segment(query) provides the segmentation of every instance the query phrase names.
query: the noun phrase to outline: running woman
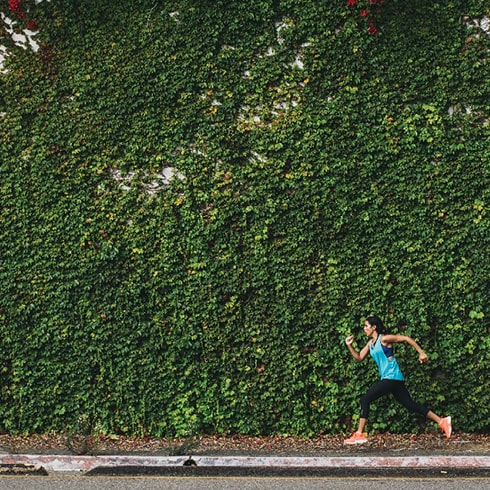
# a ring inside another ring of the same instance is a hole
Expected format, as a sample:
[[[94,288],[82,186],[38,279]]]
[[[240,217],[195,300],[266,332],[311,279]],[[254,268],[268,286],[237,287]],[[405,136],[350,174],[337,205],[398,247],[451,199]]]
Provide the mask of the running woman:
[[[361,362],[370,354],[378,366],[380,378],[361,398],[361,416],[358,429],[350,438],[344,440],[344,444],[362,444],[367,442],[367,434],[364,430],[370,411],[370,404],[377,399],[392,393],[396,400],[409,410],[420,414],[437,423],[449,440],[452,430],[451,417],[442,418],[424,406],[413,401],[405,385],[404,377],[394,356],[393,344],[401,342],[408,343],[419,353],[419,363],[428,363],[428,358],[421,348],[410,336],[385,334],[383,322],[377,316],[369,316],[364,323],[364,331],[369,340],[359,353],[353,347],[353,336],[348,336],[345,341],[350,352],[357,362]]]

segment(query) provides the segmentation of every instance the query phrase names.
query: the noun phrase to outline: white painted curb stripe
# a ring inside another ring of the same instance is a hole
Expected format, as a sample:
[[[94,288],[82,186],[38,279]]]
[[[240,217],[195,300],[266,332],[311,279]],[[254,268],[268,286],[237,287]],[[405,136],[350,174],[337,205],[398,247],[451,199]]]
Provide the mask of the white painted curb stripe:
[[[242,456],[232,457],[192,456],[193,461],[199,466],[246,467],[287,467],[336,468],[341,467],[364,468],[380,468],[384,467],[413,468],[490,468],[490,456],[437,456],[368,456],[360,457],[356,456],[326,457],[246,457]],[[189,457],[185,456],[172,457],[168,456],[127,456],[115,455],[87,456],[0,454],[0,464],[18,464],[39,465],[52,472],[86,472],[101,466],[109,467],[132,466],[156,466],[175,467],[182,466]]]

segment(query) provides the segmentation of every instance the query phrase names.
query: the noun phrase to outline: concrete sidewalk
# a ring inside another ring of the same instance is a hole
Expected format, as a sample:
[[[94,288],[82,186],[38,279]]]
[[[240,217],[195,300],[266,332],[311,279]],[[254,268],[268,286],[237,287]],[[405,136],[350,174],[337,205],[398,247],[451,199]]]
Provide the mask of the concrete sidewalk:
[[[414,470],[438,470],[442,475],[450,470],[458,469],[467,473],[472,471],[490,473],[490,455],[427,455],[379,456],[367,454],[362,456],[325,456],[303,457],[263,456],[172,456],[134,455],[104,455],[94,456],[23,454],[12,454],[2,453],[0,457],[0,466],[25,465],[34,468],[43,468],[50,474],[86,474],[102,467],[114,473],[120,471],[129,475],[129,468],[134,472],[165,470],[191,469],[195,468],[212,470],[227,469],[224,473],[239,469],[258,469],[262,471],[281,468],[293,470],[308,469],[314,472],[320,470],[381,470],[385,469]]]

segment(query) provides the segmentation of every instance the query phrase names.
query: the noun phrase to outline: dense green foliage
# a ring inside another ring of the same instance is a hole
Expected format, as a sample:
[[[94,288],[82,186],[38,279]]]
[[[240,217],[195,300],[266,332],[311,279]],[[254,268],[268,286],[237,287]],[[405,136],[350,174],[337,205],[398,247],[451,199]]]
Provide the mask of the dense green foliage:
[[[355,333],[358,347],[364,344],[361,322],[370,312],[382,316],[392,332],[412,335],[430,355],[430,365],[419,366],[416,353],[405,344],[397,348],[398,357],[413,396],[439,413],[453,415],[455,430],[488,431],[490,418],[489,355],[490,225],[490,34],[473,22],[490,15],[488,3],[480,0],[386,0],[378,19],[380,34],[369,36],[363,20],[340,0],[249,0],[99,1],[54,0],[41,3],[30,13],[42,27],[37,39],[42,48],[36,53],[22,50],[9,57],[0,80],[0,275],[1,388],[0,421],[9,432],[63,430],[84,416],[103,432],[160,435],[185,433],[298,434],[334,433],[347,429],[358,412],[358,397],[378,375],[374,363],[355,364],[344,345],[345,335]],[[371,428],[394,431],[420,430],[422,421],[385,399],[372,412]]]

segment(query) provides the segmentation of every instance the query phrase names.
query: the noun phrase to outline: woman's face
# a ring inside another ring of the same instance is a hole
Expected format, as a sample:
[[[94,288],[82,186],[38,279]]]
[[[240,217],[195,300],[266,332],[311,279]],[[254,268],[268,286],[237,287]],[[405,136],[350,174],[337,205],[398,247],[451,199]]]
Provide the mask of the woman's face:
[[[369,337],[371,337],[375,331],[375,327],[373,326],[366,320],[364,323],[364,330],[365,334]]]

